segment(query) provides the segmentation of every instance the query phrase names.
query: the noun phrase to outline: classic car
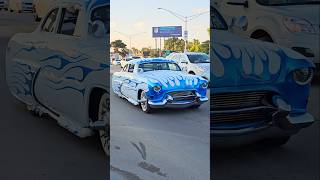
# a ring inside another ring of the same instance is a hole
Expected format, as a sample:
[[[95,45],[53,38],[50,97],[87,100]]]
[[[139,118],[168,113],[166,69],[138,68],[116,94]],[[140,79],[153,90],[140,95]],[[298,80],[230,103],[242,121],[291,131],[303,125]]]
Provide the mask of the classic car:
[[[31,12],[33,11],[33,0],[9,0],[9,5],[8,7],[9,11],[14,12],[14,11],[16,12],[20,12],[18,13],[26,11]]]
[[[204,53],[188,52],[184,53],[172,53],[167,57],[165,58],[171,59],[176,61],[181,68],[189,74],[197,75],[201,76],[209,81],[210,81],[210,59],[208,55]]]
[[[228,146],[248,144],[259,142],[263,142],[269,146],[280,146],[284,144],[289,140],[291,136],[299,132],[299,130],[310,125],[314,122],[313,116],[307,112],[308,97],[315,66],[312,62],[299,53],[290,49],[274,44],[253,39],[245,38],[240,37],[229,32],[229,28],[225,20],[215,7],[211,4],[211,37],[212,41],[211,52],[211,81],[212,85],[211,89],[210,106],[210,122],[211,144],[221,146]]]
[[[208,83],[206,80],[199,76],[185,74],[174,61],[161,58],[149,58],[144,59],[137,59],[129,61],[122,71],[114,73],[112,79],[112,88],[115,94],[126,99],[134,105],[140,105],[142,110],[147,113],[152,111],[153,108],[174,107],[192,107],[196,108],[208,100],[206,94]]]
[[[38,115],[47,114],[56,120],[58,124],[80,137],[87,137],[99,132],[102,145],[107,155],[109,151],[109,82],[109,60],[107,59],[106,52],[109,35],[109,0],[63,0],[53,6],[35,31],[31,33],[22,33],[14,35],[9,42],[6,54],[6,77],[7,83],[13,96],[27,105],[28,109]]]
[[[292,49],[298,52],[314,62],[318,69],[320,67],[319,45],[320,43],[320,1],[318,0],[248,0],[216,0],[216,2],[218,9],[226,20],[228,24],[232,24],[236,18],[241,16],[245,17],[246,21],[244,28],[235,28],[231,31],[238,35],[275,43]]]

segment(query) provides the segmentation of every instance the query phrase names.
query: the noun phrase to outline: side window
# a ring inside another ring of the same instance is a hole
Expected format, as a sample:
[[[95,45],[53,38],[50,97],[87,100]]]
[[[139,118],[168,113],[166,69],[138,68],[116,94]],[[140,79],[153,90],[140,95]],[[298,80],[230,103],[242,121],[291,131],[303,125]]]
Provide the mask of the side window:
[[[129,64],[128,72],[131,72],[131,74],[134,70],[134,66],[136,65],[132,64]]]
[[[59,26],[58,33],[61,34],[73,36],[75,31],[78,18],[79,12],[79,10],[72,8],[63,8],[62,11],[61,21]]]
[[[55,9],[51,11],[45,20],[42,26],[42,31],[49,32],[53,32],[55,28],[57,23],[56,22],[57,17],[58,15],[59,9]]]
[[[129,64],[125,65],[122,71],[125,72],[129,71],[128,70],[128,65]]]

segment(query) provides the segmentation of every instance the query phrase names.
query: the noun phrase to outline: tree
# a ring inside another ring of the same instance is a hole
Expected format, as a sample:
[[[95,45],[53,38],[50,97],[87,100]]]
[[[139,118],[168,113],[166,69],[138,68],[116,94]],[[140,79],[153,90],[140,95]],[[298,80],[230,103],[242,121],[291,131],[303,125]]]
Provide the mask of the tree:
[[[165,39],[164,45],[164,49],[167,50],[178,52],[183,52],[184,50],[184,43],[185,43],[183,39],[175,38],[170,38],[166,40]]]
[[[200,48],[200,41],[196,39],[193,39],[193,41],[188,43],[188,48],[187,46],[188,51],[193,52],[199,52]]]
[[[204,53],[209,54],[210,46],[210,41],[208,40],[206,41],[205,41],[200,44],[199,51]]]
[[[121,40],[116,40],[112,42],[111,43],[111,47],[113,47],[115,52],[118,53],[120,53],[119,49],[125,49],[127,45]]]

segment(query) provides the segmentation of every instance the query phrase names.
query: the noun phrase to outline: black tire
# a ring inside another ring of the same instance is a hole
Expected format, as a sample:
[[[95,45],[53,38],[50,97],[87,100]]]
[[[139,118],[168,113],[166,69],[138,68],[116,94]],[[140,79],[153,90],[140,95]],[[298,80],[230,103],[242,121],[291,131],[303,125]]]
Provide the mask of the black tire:
[[[283,137],[274,138],[266,139],[262,140],[260,143],[266,147],[273,148],[280,147],[284,145],[290,140],[290,136],[285,136]]]
[[[195,73],[191,71],[191,72],[188,73],[192,75],[197,75]]]
[[[108,121],[107,122],[108,126],[104,129],[106,130],[99,130],[99,136],[102,147],[104,151],[107,156],[110,156],[110,98],[108,93],[103,93],[100,99],[99,103],[98,116],[98,120]]]
[[[151,113],[153,109],[151,108],[148,102],[148,100],[145,94],[145,91],[142,91],[140,96],[140,100],[145,100],[145,102],[140,102],[140,106],[143,112],[147,113]]]

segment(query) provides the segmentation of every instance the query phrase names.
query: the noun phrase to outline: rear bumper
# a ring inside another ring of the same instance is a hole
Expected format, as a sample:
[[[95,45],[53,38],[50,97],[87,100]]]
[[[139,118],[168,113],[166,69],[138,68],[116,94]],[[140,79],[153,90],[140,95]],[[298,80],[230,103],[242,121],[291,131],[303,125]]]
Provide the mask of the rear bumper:
[[[194,100],[190,101],[191,100],[186,101],[174,102],[172,97],[169,95],[168,95],[161,101],[156,102],[150,101],[148,101],[150,107],[155,108],[185,108],[190,107],[196,105],[200,105],[208,101],[208,98],[206,97],[201,97],[201,95],[197,93],[196,92],[196,96]]]
[[[298,116],[292,117],[288,115],[286,118],[281,118],[281,116],[275,116],[271,121],[267,123],[263,126],[234,130],[218,130],[212,129],[210,130],[211,140],[211,144],[220,147],[237,146],[244,145],[254,143],[264,139],[288,136],[295,134],[301,129],[309,126],[315,121],[312,115],[308,113]]]

